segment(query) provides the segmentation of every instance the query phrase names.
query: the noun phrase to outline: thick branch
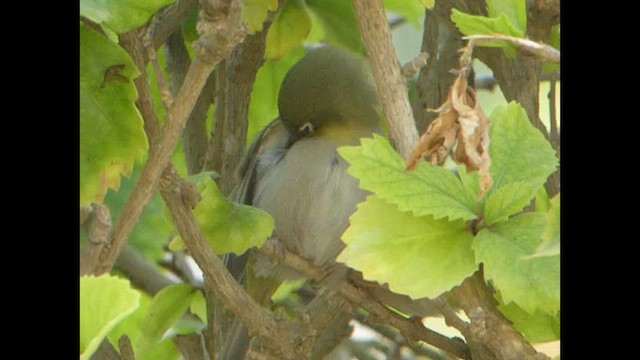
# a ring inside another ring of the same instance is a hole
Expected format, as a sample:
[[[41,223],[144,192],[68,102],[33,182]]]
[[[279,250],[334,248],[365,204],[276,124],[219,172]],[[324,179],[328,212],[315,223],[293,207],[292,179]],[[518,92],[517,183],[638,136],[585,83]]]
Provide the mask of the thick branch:
[[[352,0],[356,16],[371,65],[374,78],[377,85],[377,91],[390,129],[390,137],[399,153],[406,159],[418,141],[418,135],[408,97],[407,84],[401,73],[401,68],[395,52],[390,29],[384,10],[382,0]]]
[[[266,35],[271,24],[270,20],[264,23],[263,31],[247,37],[244,43],[237,47],[232,53],[219,67],[216,85],[218,89],[216,103],[215,126],[210,137],[206,157],[205,170],[215,170],[220,176],[218,183],[222,192],[228,195],[233,185],[236,167],[241,161],[246,143],[250,101],[254,82],[258,71],[264,61],[264,54],[266,42]]]
[[[110,238],[111,226],[111,215],[110,210],[106,205],[98,204],[94,204],[81,210],[81,225],[87,230],[87,241],[80,255],[80,275],[85,275],[94,274],[99,264],[100,255],[104,248],[108,246]]]
[[[432,60],[428,62],[426,66],[421,69],[417,82],[415,97],[413,101],[413,110],[419,132],[424,132],[432,121],[437,117],[439,113],[427,111],[429,109],[435,109],[441,106],[446,100],[449,94],[449,90],[457,76],[450,71],[459,67],[458,63],[459,55],[458,50],[464,46],[458,31],[449,19],[451,5],[447,2],[437,1],[433,9],[426,11],[421,51],[429,53]]]
[[[173,169],[164,173],[161,194],[170,211],[172,219],[187,247],[204,274],[205,281],[212,284],[225,307],[232,312],[246,325],[249,330],[278,351],[285,358],[294,358],[293,334],[286,325],[277,323],[270,313],[253,300],[241,287],[227,270],[222,262],[213,251],[199,228],[190,208],[183,200],[186,192],[196,190],[178,178]]]
[[[496,308],[496,303],[490,290],[487,286],[480,270],[472,276],[466,279],[461,285],[456,287],[451,291],[456,301],[466,312],[471,322],[468,326],[462,327],[463,334],[468,342],[475,360],[491,359],[506,360],[530,360],[549,359],[546,355],[537,352]]]
[[[207,21],[202,21],[199,26],[203,35],[197,46],[197,57],[190,67],[183,85],[167,115],[167,120],[160,133],[157,145],[151,148],[149,158],[131,195],[126,203],[113,231],[112,242],[101,254],[100,263],[96,273],[100,274],[110,271],[123,246],[131,233],[141,214],[144,207],[155,192],[157,188],[161,174],[169,162],[179,136],[196,101],[206,81],[218,62],[227,56],[236,45],[242,41],[245,33],[240,26],[240,7],[237,1],[232,1],[232,11],[226,16],[218,14],[215,24]],[[211,15],[204,14],[203,18],[216,18]]]

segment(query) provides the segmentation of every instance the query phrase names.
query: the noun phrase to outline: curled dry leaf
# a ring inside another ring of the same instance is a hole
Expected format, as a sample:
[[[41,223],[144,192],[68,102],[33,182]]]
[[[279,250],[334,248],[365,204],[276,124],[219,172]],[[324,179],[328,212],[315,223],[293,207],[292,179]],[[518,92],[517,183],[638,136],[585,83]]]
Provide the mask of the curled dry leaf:
[[[462,68],[452,86],[448,97],[445,103],[437,109],[431,111],[439,113],[438,118],[433,121],[423,135],[407,161],[406,169],[412,171],[423,157],[430,155],[432,164],[436,165],[442,162],[455,146],[454,161],[465,164],[467,171],[478,171],[480,177],[481,197],[492,187],[492,179],[489,171],[491,162],[488,150],[490,140],[489,135],[490,122],[478,104],[474,89],[468,86],[466,70],[470,62],[466,60],[467,51],[464,51],[461,60]]]

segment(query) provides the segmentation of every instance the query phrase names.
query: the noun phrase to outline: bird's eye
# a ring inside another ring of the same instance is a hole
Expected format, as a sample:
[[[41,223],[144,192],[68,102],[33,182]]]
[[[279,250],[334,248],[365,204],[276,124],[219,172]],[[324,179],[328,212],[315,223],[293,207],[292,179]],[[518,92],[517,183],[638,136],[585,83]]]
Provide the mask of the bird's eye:
[[[306,123],[299,127],[298,130],[299,134],[303,136],[304,136],[310,133],[314,132],[314,127],[312,123],[310,122],[306,122]]]

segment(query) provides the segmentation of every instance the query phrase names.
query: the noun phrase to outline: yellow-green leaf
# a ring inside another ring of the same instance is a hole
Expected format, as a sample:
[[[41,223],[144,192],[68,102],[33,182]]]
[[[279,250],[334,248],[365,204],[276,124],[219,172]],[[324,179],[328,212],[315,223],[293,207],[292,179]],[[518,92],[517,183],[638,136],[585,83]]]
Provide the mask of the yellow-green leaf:
[[[299,46],[309,33],[311,29],[311,20],[304,4],[301,0],[288,0],[272,24],[267,35],[266,42],[265,57],[268,59],[279,59],[286,55],[293,49]]]

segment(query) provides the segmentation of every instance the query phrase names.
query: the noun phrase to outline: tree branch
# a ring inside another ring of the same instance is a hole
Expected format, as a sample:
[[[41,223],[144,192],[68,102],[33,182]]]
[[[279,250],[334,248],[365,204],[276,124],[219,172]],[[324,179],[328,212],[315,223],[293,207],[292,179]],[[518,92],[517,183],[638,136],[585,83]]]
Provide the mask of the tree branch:
[[[390,137],[396,148],[405,159],[409,157],[413,148],[418,143],[418,135],[410,104],[408,99],[407,84],[401,73],[401,68],[395,52],[390,29],[384,10],[382,0],[353,0],[353,5],[364,43],[372,69],[374,79],[377,85],[377,92],[383,108],[389,127]]]
[[[216,79],[215,72],[211,73],[190,115],[185,127],[183,134],[183,145],[188,173],[191,175],[198,173],[203,170],[206,154],[208,141],[206,127],[207,113],[214,100],[216,87],[215,85]],[[183,83],[191,61],[183,39],[182,31],[178,28],[167,40],[165,51],[172,88],[172,92],[175,97]]]
[[[453,288],[451,292],[455,298],[456,303],[462,307],[471,321],[468,325],[460,326],[461,331],[469,344],[474,360],[492,359],[503,360],[534,360],[549,359],[546,355],[537,352],[522,336],[513,326],[510,321],[501,314],[496,307],[497,304],[485,282],[482,271],[478,271],[472,276],[468,278],[459,286]]]
[[[147,60],[141,40],[141,33],[137,28],[119,36],[120,44],[131,56],[135,64],[138,68],[141,74],[134,80],[134,84],[138,92],[138,97],[136,101],[136,105],[142,116],[144,123],[144,128],[150,147],[154,147],[154,142],[157,138],[160,131],[160,127],[157,115],[154,106],[151,91],[146,73],[146,66]]]
[[[179,136],[196,101],[207,79],[217,63],[228,55],[234,47],[244,39],[245,31],[240,24],[240,0],[230,0],[230,3],[224,3],[231,9],[226,15],[217,8],[203,8],[199,29],[202,35],[196,46],[196,59],[190,67],[180,91],[167,114],[167,120],[159,135],[157,145],[151,148],[149,158],[131,195],[127,201],[114,229],[111,244],[102,251],[97,271],[98,275],[110,271],[123,246],[131,233],[141,214],[144,207],[157,188],[161,174],[169,162]]]
[[[428,109],[435,109],[445,102],[448,97],[450,88],[457,77],[449,71],[458,67],[459,54],[458,50],[464,46],[457,29],[448,19],[451,5],[447,2],[437,1],[433,9],[426,11],[421,52],[428,52],[432,59],[420,71],[416,86],[416,90],[413,101],[413,111],[418,129],[422,134],[433,120],[438,117],[438,113],[428,111]]]
[[[372,286],[368,283],[366,287],[360,287],[344,281],[339,287],[338,294],[357,306],[361,307],[367,311],[370,321],[392,326],[398,329],[404,337],[410,341],[416,341],[421,340],[461,358],[467,359],[469,355],[465,344],[448,338],[425,327],[419,319],[408,319],[390,310],[384,305],[370,297],[366,288]],[[325,277],[325,272],[314,265],[310,262],[283,248],[276,249],[272,246],[264,246],[258,250],[263,255],[281,264],[292,268],[321,283]],[[354,277],[350,277],[350,281],[354,281]]]
[[[157,20],[153,23],[149,29],[149,34],[152,40],[153,48],[158,49],[166,42],[169,36],[177,30],[191,12],[195,10],[199,0],[179,0],[166,8],[157,16]]]
[[[167,286],[175,283],[163,275],[156,267],[151,264],[134,248],[127,244],[123,248],[115,264],[115,268],[122,272],[131,282],[135,286],[151,296],[153,296],[158,292]]]
[[[87,230],[87,241],[80,255],[80,276],[85,275],[94,274],[99,262],[101,254],[104,248],[108,246],[112,227],[110,210],[106,205],[100,204],[90,204],[92,205],[81,210],[81,225]]]
[[[236,48],[231,54],[219,67],[216,85],[218,90],[216,102],[215,125],[209,140],[204,170],[215,170],[220,176],[217,182],[223,194],[228,195],[233,185],[236,167],[241,161],[246,143],[250,102],[254,82],[258,71],[264,62],[264,54],[266,43],[266,36],[272,21],[273,13],[265,23],[262,32],[247,36],[245,42]]]
[[[286,359],[295,358],[295,336],[286,324],[276,322],[269,312],[258,304],[247,294],[226,269],[223,263],[213,251],[199,228],[191,210],[192,204],[186,204],[183,199],[188,198],[187,193],[195,191],[192,185],[177,177],[174,168],[170,167],[164,172],[161,188],[161,194],[170,211],[172,219],[177,228],[189,251],[203,271],[206,283],[212,284],[225,307],[236,315],[247,327],[251,333],[256,335],[271,348],[277,349],[278,353]]]

